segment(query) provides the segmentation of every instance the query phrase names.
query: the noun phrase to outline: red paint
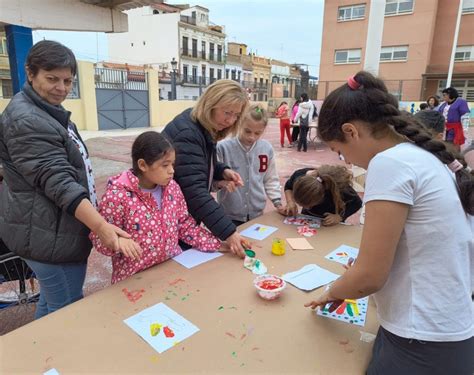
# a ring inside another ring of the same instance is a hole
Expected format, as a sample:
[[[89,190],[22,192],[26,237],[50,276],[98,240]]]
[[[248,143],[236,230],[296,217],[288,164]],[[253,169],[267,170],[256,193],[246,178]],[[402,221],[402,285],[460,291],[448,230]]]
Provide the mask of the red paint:
[[[261,281],[257,284],[261,289],[268,290],[272,290],[280,288],[282,285],[282,280],[280,279],[266,279]]]
[[[235,335],[229,332],[225,332],[226,335],[235,339],[236,338]]]
[[[122,291],[130,302],[134,303],[142,297],[142,294],[146,291],[143,289],[139,290],[129,291],[127,288],[123,288]]]
[[[242,337],[241,335],[240,340],[243,340],[247,335],[246,334],[242,334]]]
[[[344,302],[337,308],[336,313],[340,315],[343,314],[344,314],[345,309],[346,305],[346,302]]]
[[[167,326],[163,328],[163,331],[166,337],[169,338],[174,337],[175,335],[173,331]]]
[[[175,280],[170,282],[169,283],[170,286],[175,285],[180,282],[185,282],[185,280],[180,278],[179,278]]]

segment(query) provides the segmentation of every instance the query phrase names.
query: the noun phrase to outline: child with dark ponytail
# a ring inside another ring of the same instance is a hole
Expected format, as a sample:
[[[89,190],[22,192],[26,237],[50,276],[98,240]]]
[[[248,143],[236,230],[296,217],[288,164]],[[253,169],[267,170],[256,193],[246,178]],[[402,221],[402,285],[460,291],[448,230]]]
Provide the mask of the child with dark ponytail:
[[[411,117],[399,112],[397,99],[388,92],[384,83],[367,72],[359,72],[325,99],[319,116],[318,135],[333,151],[342,153],[346,161],[367,169],[364,199],[366,211],[364,228],[357,261],[317,299],[305,305],[314,309],[330,303],[332,310],[345,299],[355,299],[374,294],[380,325],[367,374],[472,374],[474,370],[474,335],[473,304],[471,300],[473,267],[474,243],[471,223],[474,210],[474,181],[472,171],[455,158],[442,142],[433,139],[428,130]]]
[[[358,211],[362,207],[362,202],[356,191],[352,188],[352,174],[343,166],[323,165],[317,168],[305,168],[296,170],[285,184],[285,196],[287,204],[284,210],[287,215],[297,215],[297,204],[302,207],[302,214],[321,217],[323,225],[328,226],[339,224]]]

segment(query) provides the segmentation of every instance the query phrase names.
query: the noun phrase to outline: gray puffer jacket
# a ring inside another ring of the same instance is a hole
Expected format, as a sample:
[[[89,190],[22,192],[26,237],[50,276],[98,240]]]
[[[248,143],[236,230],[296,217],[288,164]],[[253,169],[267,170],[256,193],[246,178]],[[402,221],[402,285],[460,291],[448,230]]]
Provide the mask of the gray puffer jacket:
[[[91,251],[88,228],[74,217],[74,213],[81,200],[89,197],[87,177],[82,156],[68,134],[67,128],[70,123],[70,113],[61,106],[53,106],[42,99],[33,89],[29,83],[25,83],[23,91],[15,95],[6,108],[0,120],[0,159],[4,169],[3,191],[0,196],[0,236],[11,251],[24,258],[47,263],[78,263],[86,261]]]

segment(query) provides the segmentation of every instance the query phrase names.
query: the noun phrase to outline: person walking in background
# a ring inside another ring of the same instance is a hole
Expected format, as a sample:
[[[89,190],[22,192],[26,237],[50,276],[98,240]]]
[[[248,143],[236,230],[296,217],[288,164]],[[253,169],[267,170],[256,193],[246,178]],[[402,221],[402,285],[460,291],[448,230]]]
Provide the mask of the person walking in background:
[[[437,96],[433,95],[427,98],[426,102],[429,108],[429,109],[433,110],[437,110],[437,109],[439,105],[439,100]]]
[[[291,113],[291,117],[290,119],[292,124],[295,124],[295,119],[297,112],[298,114],[299,105],[301,102],[301,98],[298,98],[295,102],[292,107]],[[297,126],[293,126],[292,129],[292,145],[295,146],[297,145],[299,133],[300,132],[299,125]]]
[[[463,128],[468,128],[470,120],[470,111],[466,100],[460,97],[458,91],[452,87],[448,87],[442,91],[443,95],[444,103],[439,106],[438,110],[444,117],[446,121],[446,126],[445,141],[452,143],[457,151],[460,152],[460,147],[464,144],[466,139]]]
[[[298,107],[298,111],[294,119],[294,122],[299,122],[300,131],[297,150],[298,152],[302,150],[307,153],[307,140],[310,122],[312,121],[313,116],[314,106],[312,102],[306,93],[301,94],[301,102]]]
[[[276,117],[280,119],[280,141],[281,147],[284,147],[284,142],[285,132],[287,137],[289,146],[290,148],[292,145],[292,140],[290,132],[290,119],[288,115],[289,108],[287,102],[283,101],[278,108],[276,112]]]

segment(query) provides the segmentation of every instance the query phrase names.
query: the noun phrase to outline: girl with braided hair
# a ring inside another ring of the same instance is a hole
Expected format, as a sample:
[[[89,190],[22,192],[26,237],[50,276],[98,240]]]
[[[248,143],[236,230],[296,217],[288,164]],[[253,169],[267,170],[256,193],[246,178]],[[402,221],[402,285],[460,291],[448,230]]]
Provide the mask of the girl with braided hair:
[[[364,199],[366,209],[365,222],[357,262],[351,267],[320,296],[304,306],[314,308],[330,304],[330,312],[345,299],[357,299],[373,294],[381,327],[375,340],[372,359],[366,374],[472,374],[474,370],[474,313],[471,299],[474,247],[471,223],[474,210],[474,189],[473,174],[450,153],[442,142],[433,139],[427,130],[412,117],[401,114],[395,97],[389,94],[384,83],[367,72],[359,72],[325,99],[319,117],[318,135],[334,151],[342,153],[346,161],[367,169],[367,175]]]

